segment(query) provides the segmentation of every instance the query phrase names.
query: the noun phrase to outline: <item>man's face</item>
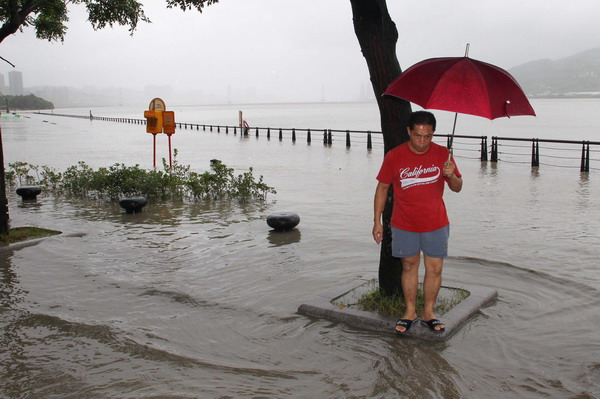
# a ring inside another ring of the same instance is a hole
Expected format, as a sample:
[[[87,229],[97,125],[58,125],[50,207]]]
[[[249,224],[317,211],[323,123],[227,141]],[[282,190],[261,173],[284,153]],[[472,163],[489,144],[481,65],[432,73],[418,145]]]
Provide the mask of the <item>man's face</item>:
[[[428,149],[433,138],[434,130],[431,125],[419,125],[415,125],[412,131],[408,126],[407,129],[410,141],[409,145],[412,151],[418,154],[425,153]]]

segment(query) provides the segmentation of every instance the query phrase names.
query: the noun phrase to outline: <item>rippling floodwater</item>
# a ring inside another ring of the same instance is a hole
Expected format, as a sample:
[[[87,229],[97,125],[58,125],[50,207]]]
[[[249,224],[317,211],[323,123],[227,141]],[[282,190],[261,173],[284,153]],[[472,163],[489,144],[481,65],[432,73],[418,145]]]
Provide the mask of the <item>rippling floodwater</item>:
[[[330,294],[360,278],[376,275],[379,249],[370,236],[375,177],[383,155],[379,139],[370,153],[359,136],[348,150],[342,135],[327,147],[315,135],[310,146],[300,136],[294,145],[288,135],[283,139],[181,129],[172,137],[181,162],[199,171],[209,169],[210,159],[217,158],[240,173],[251,167],[279,192],[262,205],[210,204],[148,205],[140,215],[125,215],[116,205],[61,200],[46,196],[33,203],[22,203],[12,191],[9,195],[11,226],[33,225],[58,229],[65,233],[22,248],[0,252],[0,397],[93,398],[283,398],[489,398],[600,398],[599,328],[600,270],[596,265],[600,244],[600,170],[580,175],[578,168],[542,165],[538,170],[509,157],[495,165],[478,161],[465,145],[456,145],[456,157],[466,182],[463,192],[445,194],[452,222],[451,248],[444,274],[446,285],[486,286],[499,291],[499,301],[485,309],[446,343],[433,343],[357,330],[344,325],[297,315],[297,306],[316,295]],[[119,162],[152,166],[152,138],[142,126],[27,114],[28,118],[1,120],[6,164],[19,160],[63,169],[82,159],[95,168]],[[539,118],[513,118],[509,121],[458,118],[462,134],[559,138],[598,140],[599,100],[573,101],[540,101],[533,104]],[[372,104],[298,104],[242,107],[251,126],[378,130],[377,112]],[[236,125],[238,106],[175,108],[177,121]],[[295,210],[302,217],[298,230],[281,234],[271,232],[264,220],[270,212]],[[95,115],[141,117],[142,110],[116,108],[93,110]],[[450,126],[451,117],[440,113],[440,133]],[[159,157],[167,157],[165,136],[158,139]],[[86,115],[90,110],[63,110]]]

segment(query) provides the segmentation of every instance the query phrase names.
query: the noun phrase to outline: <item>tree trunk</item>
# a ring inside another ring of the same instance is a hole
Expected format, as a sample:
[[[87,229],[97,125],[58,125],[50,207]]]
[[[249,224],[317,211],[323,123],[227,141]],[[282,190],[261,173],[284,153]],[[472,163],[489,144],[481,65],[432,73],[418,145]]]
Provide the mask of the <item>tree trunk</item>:
[[[354,29],[367,64],[374,93],[380,110],[381,128],[383,135],[385,153],[409,139],[405,128],[411,111],[410,103],[404,100],[382,95],[390,83],[402,72],[396,54],[396,46],[398,35],[395,23],[391,19],[387,7],[386,0],[350,0],[352,8]],[[384,234],[381,249],[379,269],[379,286],[387,294],[401,294],[401,284],[402,264],[399,258],[393,258],[391,248],[391,234],[390,223],[393,200],[393,191],[391,188],[383,217]]]
[[[6,195],[5,176],[4,162],[2,141],[1,126],[0,129],[0,235],[8,235],[9,231],[9,222],[8,203]]]

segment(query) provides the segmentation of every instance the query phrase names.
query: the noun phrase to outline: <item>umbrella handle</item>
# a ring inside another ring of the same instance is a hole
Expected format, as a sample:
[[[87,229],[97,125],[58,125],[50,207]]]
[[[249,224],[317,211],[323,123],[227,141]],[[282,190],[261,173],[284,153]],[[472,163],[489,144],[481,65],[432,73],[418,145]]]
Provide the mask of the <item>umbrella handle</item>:
[[[444,168],[447,165],[452,163],[451,159],[452,157],[452,148],[449,148],[448,158],[446,162],[444,164]]]

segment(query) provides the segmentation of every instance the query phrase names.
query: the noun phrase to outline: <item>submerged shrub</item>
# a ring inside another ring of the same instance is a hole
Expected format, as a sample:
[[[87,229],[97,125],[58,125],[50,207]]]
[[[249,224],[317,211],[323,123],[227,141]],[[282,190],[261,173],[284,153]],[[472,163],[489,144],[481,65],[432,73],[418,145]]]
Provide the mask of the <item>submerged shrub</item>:
[[[24,162],[11,163],[5,175],[7,184],[36,184],[42,186],[45,190],[54,194],[83,198],[101,198],[115,201],[122,197],[135,196],[145,196],[150,201],[155,202],[171,200],[234,199],[244,202],[251,200],[259,200],[264,201],[268,193],[276,193],[273,187],[266,185],[261,175],[257,181],[253,174],[253,169],[236,176],[233,169],[220,162],[211,163],[211,171],[200,173],[191,171],[190,165],[180,165],[175,158],[172,166],[168,166],[163,158],[163,170],[145,170],[136,165],[130,166],[120,163],[95,170],[82,161],[60,173],[46,166],[40,167]],[[178,155],[176,149],[173,154]]]

